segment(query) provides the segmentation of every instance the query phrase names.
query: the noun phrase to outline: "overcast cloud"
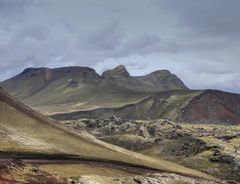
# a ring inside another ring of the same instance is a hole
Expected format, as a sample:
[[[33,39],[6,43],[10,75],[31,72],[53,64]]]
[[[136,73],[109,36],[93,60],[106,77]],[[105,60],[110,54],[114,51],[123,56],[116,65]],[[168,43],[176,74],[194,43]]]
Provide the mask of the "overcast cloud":
[[[0,79],[3,80],[17,74],[27,67],[58,67],[71,65],[88,66],[95,68],[99,73],[120,64],[124,64],[132,75],[142,75],[160,69],[167,69],[176,74],[192,89],[212,88],[236,92],[240,93],[240,10],[240,0],[203,0],[199,1],[191,0],[124,0],[120,1],[110,0],[6,0],[0,0]]]

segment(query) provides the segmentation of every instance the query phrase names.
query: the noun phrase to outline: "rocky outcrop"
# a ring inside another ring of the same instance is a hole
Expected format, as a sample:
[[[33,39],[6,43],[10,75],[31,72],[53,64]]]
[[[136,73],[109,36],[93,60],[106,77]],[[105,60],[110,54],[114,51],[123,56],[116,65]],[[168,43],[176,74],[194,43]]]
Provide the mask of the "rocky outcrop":
[[[240,147],[238,142],[240,141],[240,128],[236,126],[211,125],[199,124],[194,125],[177,123],[171,121],[167,119],[151,120],[126,120],[112,115],[111,117],[103,120],[97,119],[81,119],[61,122],[66,126],[73,128],[76,131],[86,131],[104,141],[135,151],[148,155],[165,159],[176,162],[188,167],[194,168],[215,176],[219,178],[224,179],[240,181]]]
[[[105,120],[93,119],[84,119],[73,121],[65,121],[64,124],[79,131],[87,131],[98,138],[105,141],[134,151],[138,151],[145,150],[150,147],[157,146],[162,149],[163,152],[167,152],[168,156],[185,158],[185,157],[199,153],[206,150],[206,143],[200,140],[195,138],[192,134],[182,129],[180,125],[172,122],[166,119],[162,119],[150,122],[146,121],[138,121],[126,120],[113,116]],[[178,141],[178,145],[174,146],[171,150],[165,150],[165,146],[169,141],[165,140],[175,140],[175,138],[182,141]]]

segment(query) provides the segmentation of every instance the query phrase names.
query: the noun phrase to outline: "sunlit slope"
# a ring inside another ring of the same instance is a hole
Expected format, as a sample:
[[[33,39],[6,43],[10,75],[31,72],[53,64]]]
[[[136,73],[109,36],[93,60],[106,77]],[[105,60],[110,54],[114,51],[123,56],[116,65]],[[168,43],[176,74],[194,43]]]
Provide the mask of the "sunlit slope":
[[[82,110],[69,113],[54,113],[50,116],[58,120],[69,120],[85,118],[98,118],[104,119],[110,116],[114,115],[120,117],[124,119],[160,119],[162,118],[180,122],[199,123],[236,124],[240,124],[240,95],[216,90],[174,90],[170,91],[160,92],[159,93],[148,96],[137,102],[124,105],[120,107],[108,108],[98,108],[87,110]]]
[[[29,98],[24,99],[25,104],[31,104],[31,106],[45,114],[49,114],[61,112],[72,112],[78,110],[83,110],[96,108],[107,107],[111,108],[113,107],[117,107],[131,103],[135,103],[148,95],[142,93],[138,93],[124,89],[120,89],[115,86],[109,85],[108,83],[102,82],[100,83],[96,82],[76,88],[70,88],[65,86],[66,82],[62,81],[63,80],[59,80],[49,85],[48,88],[46,88],[33,95]]]
[[[98,140],[90,136],[78,135],[57,125],[56,122],[46,118],[7,95],[4,91],[0,89],[0,137],[1,135],[0,143],[1,157],[3,158],[5,152],[24,152],[30,155],[34,153],[57,154],[75,155],[79,157],[87,159],[102,160],[113,162],[113,161],[122,162],[126,164],[134,164],[161,170],[183,174],[185,175],[199,177],[209,179],[213,178],[200,172],[183,167],[173,163],[161,160],[155,159],[132,152],[119,147],[108,144]]]
[[[103,119],[113,115],[126,119],[157,119],[164,118],[173,120],[177,119],[180,113],[181,109],[185,107],[193,98],[199,95],[203,91],[191,90],[171,90],[173,91],[158,92],[160,93],[150,95],[142,99],[137,102],[127,104],[120,107],[108,108],[98,108],[87,110],[83,110],[77,111],[70,113],[69,112],[63,113],[55,113],[51,114],[54,119],[61,120],[77,119],[84,118],[99,118]]]

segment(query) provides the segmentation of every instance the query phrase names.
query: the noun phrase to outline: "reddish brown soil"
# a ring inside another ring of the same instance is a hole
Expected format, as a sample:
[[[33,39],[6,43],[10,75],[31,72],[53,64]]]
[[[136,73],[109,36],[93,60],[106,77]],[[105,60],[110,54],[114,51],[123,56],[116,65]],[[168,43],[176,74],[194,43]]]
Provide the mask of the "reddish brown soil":
[[[211,122],[216,122],[231,123],[236,124],[240,123],[240,95],[218,91],[211,90],[207,90],[202,93],[198,96],[194,97],[185,108],[183,108],[178,118],[178,119],[182,121],[193,122],[202,122],[206,123]]]

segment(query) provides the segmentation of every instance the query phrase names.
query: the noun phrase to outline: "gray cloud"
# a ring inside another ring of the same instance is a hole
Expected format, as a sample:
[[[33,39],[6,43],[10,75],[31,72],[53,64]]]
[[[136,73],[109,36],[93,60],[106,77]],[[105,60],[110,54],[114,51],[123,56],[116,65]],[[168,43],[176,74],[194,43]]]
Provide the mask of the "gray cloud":
[[[37,25],[31,25],[24,27],[17,31],[15,35],[15,39],[22,39],[20,40],[32,39],[38,41],[44,41],[48,37],[50,33],[50,29],[47,27],[39,25],[35,24]]]
[[[0,13],[1,17],[10,18],[17,18],[19,14],[23,14],[24,10],[25,10],[25,8],[31,4],[31,0],[0,0]]]
[[[0,0],[0,78],[4,79],[18,73],[26,67],[38,67],[42,66],[57,67],[71,65],[77,65],[94,67],[99,72],[120,64],[125,64],[132,74],[137,75],[144,74],[159,69],[168,69],[182,78],[191,88],[215,88],[240,92],[239,87],[240,65],[239,61],[240,55],[240,31],[239,16],[240,2],[236,0],[203,0],[199,1],[185,0],[157,0],[145,1],[133,0],[131,4],[124,0],[119,2],[104,0],[100,1],[94,0],[85,1],[67,0]]]
[[[45,0],[0,0],[0,14],[1,18],[12,19],[17,19],[22,18],[21,17],[25,12],[26,8],[33,5],[44,5],[46,3]]]
[[[239,13],[240,3],[238,0],[233,0],[229,1],[223,0],[204,0],[193,2],[190,0],[183,0],[179,1],[173,0],[160,0],[162,1],[153,0],[154,3],[159,5],[160,10],[165,9],[171,13],[176,14],[179,20],[180,26],[184,26],[188,29],[193,29],[200,34],[211,36],[210,35],[220,36],[220,37],[224,36],[239,35],[240,27]]]
[[[78,46],[80,50],[83,49],[94,51],[100,51],[115,50],[122,44],[122,40],[125,36],[124,32],[121,27],[118,23],[112,23],[91,34],[84,37],[81,37],[79,41]]]
[[[89,55],[93,55],[102,56],[102,61],[108,58],[118,58],[127,57],[133,55],[137,55],[144,56],[152,53],[159,52],[169,52],[173,53],[177,52],[179,45],[173,42],[165,41],[155,34],[146,34],[134,35],[133,37],[129,37],[126,32],[120,24],[116,23],[111,24],[106,26],[101,29],[89,34],[85,37],[80,38],[77,43],[77,47],[80,52],[85,52]]]

